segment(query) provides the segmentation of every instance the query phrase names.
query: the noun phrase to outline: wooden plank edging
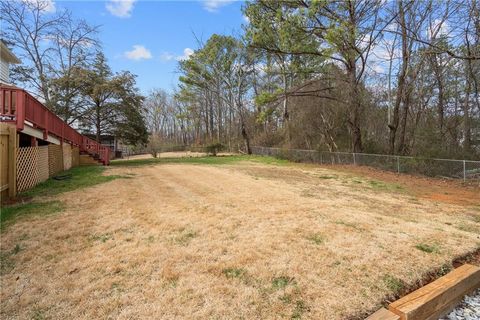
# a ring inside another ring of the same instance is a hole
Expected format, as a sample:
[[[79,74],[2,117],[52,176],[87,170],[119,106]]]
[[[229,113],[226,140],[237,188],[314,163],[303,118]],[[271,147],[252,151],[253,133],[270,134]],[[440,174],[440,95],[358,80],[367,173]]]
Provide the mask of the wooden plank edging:
[[[384,308],[382,308],[378,310],[378,311],[371,315],[367,318],[364,320],[400,320],[400,316]]]
[[[436,320],[450,311],[462,300],[464,296],[472,293],[475,289],[480,288],[480,267],[469,264],[464,264],[449,273],[411,293],[390,304],[388,310],[381,308],[365,320]]]
[[[476,289],[480,287],[480,267],[469,264],[465,264],[434,281],[403,297],[389,305],[389,314],[381,309],[366,319],[373,320],[392,320],[390,312],[396,315],[402,320],[436,320],[447,313],[461,301],[464,296],[471,293]]]

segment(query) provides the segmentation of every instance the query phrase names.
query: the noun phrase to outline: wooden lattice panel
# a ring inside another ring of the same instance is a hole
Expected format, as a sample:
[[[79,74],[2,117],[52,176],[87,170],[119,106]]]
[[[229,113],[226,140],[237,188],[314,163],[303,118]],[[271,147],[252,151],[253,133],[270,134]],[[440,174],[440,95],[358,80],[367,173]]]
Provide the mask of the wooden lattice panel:
[[[79,165],[79,149],[78,147],[74,147],[73,149],[72,147],[72,167],[80,166]]]
[[[49,171],[49,175],[50,177],[55,175],[62,171],[63,171],[64,166],[63,159],[63,153],[62,146],[58,145],[49,145],[48,148],[48,153]]]
[[[42,182],[48,179],[49,177],[49,171],[48,150],[48,146],[41,146],[39,147],[38,148],[37,169],[38,179],[38,183]]]
[[[66,144],[64,144],[63,147],[63,161],[64,165],[63,169],[66,170],[70,169],[72,166],[72,149],[70,145]]]
[[[38,172],[37,168],[38,152],[38,147],[26,147],[22,148],[17,148],[17,193],[28,189],[34,186],[38,183]]]

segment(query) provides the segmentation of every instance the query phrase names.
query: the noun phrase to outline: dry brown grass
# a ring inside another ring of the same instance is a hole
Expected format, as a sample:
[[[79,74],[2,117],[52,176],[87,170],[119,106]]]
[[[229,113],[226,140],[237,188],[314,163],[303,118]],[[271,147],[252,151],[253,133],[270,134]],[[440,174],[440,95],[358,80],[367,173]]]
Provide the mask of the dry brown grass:
[[[158,158],[170,158],[191,157],[204,157],[208,154],[200,152],[182,151],[177,151],[175,152],[163,152],[158,154]],[[117,160],[118,161],[136,160],[145,159],[153,159],[153,156],[150,154],[141,154],[139,155],[125,156],[125,158]],[[231,155],[233,154],[225,152],[221,152],[217,154],[220,156],[224,156]]]
[[[168,158],[187,157],[201,157],[207,155],[204,153],[197,152],[183,151],[180,151],[176,152],[167,152],[159,153],[158,156],[160,158]],[[122,159],[116,161],[119,161],[132,160],[147,159],[151,159],[154,157],[150,154],[142,154],[138,155],[126,156]]]
[[[414,283],[426,273],[479,246],[479,207],[465,207],[418,198],[396,185],[373,183],[367,178],[323,168],[298,165],[280,167],[245,163],[237,165],[214,166],[174,164],[132,168],[110,168],[109,174],[131,174],[133,179],[123,179],[54,197],[66,202],[66,212],[52,216],[24,219],[9,227],[2,235],[2,252],[10,252],[18,244],[22,250],[11,256],[14,268],[2,276],[0,315],[2,319],[17,318],[91,319],[96,318],[137,319],[153,318],[218,319],[342,319],[377,307],[384,297],[403,285]],[[428,253],[415,248],[420,244],[435,246],[435,252]]]

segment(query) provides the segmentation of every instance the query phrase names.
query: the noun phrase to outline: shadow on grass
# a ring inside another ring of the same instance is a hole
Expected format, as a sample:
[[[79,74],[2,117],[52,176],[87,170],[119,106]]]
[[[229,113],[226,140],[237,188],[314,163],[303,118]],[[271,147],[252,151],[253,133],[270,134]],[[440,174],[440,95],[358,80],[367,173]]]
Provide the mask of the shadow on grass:
[[[78,189],[92,186],[121,178],[130,178],[126,176],[114,175],[105,176],[103,173],[106,167],[98,166],[80,166],[61,173],[61,175],[71,175],[71,178],[63,180],[56,180],[51,178],[20,194],[20,196],[27,197],[51,196],[62,193]]]
[[[63,203],[59,201],[49,201],[45,202],[33,202],[13,205],[2,208],[0,216],[0,230],[2,231],[8,226],[16,222],[17,219],[21,217],[32,216],[32,215],[39,216],[52,214],[57,213],[63,211],[64,207]]]
[[[19,194],[18,199],[31,199],[31,201],[9,205],[2,205],[0,215],[0,230],[4,230],[5,227],[14,224],[18,218],[33,215],[45,215],[60,212],[64,210],[64,204],[59,201],[41,201],[41,197],[53,196],[62,193],[88,187],[107,182],[120,178],[125,179],[132,178],[129,176],[111,175],[107,176],[103,174],[105,167],[95,166],[80,166],[61,173],[62,176],[69,176],[69,179],[59,180],[51,178],[26,191]]]
[[[194,164],[217,165],[232,164],[245,161],[254,162],[263,164],[286,165],[292,163],[287,160],[278,159],[273,157],[249,155],[236,155],[232,156],[216,156],[194,157],[165,158],[133,159],[135,160],[115,160],[110,162],[111,166],[137,166],[161,164],[174,164],[178,163],[183,164]]]

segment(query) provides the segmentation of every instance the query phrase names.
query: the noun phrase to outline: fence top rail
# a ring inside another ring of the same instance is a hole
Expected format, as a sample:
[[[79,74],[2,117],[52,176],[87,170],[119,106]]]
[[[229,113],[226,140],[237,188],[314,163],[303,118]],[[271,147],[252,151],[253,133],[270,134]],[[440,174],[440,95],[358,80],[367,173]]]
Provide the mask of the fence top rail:
[[[335,152],[325,151],[302,149],[286,149],[275,147],[266,147],[254,146],[254,148],[260,148],[277,150],[294,151],[306,152],[315,153],[332,154],[349,155],[360,155],[380,157],[406,159],[413,159],[426,161],[430,160],[437,161],[444,161],[472,163],[480,165],[480,160],[468,160],[454,159],[432,158],[420,157],[406,156],[394,155],[378,154],[364,153],[342,152]]]

